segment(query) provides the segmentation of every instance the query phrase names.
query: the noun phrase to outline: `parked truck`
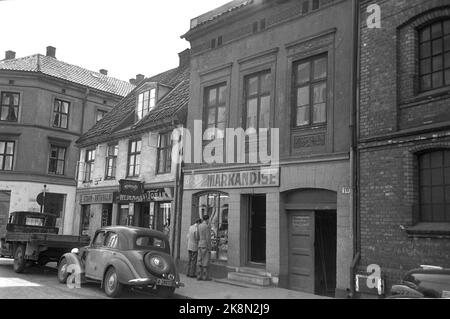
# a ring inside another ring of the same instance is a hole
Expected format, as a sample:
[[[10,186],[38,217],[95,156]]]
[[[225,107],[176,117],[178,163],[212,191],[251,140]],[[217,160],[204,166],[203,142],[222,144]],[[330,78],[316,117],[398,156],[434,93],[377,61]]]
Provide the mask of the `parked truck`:
[[[20,273],[24,271],[26,267],[33,264],[44,265],[50,262],[54,261],[58,262],[63,254],[69,252],[74,248],[87,246],[91,239],[87,236],[58,235],[59,230],[56,226],[56,216],[51,214],[31,212],[14,212],[10,214],[8,222],[6,226],[6,233],[0,235],[0,257],[8,257],[14,259],[13,267],[15,272]]]

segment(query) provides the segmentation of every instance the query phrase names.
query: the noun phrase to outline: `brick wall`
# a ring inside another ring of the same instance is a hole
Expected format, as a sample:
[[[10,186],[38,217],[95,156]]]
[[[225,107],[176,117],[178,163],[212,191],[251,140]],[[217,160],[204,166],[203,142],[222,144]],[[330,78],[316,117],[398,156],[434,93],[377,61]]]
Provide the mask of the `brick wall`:
[[[399,280],[405,271],[423,264],[439,265],[450,267],[450,239],[434,237],[424,238],[410,237],[402,227],[414,226],[418,206],[417,173],[417,151],[442,147],[450,147],[450,133],[447,125],[450,120],[450,91],[448,87],[430,93],[421,93],[418,89],[417,45],[418,41],[416,28],[434,19],[450,16],[450,1],[432,0],[428,1],[412,0],[386,0],[376,2],[381,8],[382,29],[368,29],[366,22],[368,15],[366,8],[374,1],[361,1],[360,81],[359,120],[359,149],[360,157],[359,196],[361,262],[357,271],[364,274],[367,264],[380,264],[388,288]]]

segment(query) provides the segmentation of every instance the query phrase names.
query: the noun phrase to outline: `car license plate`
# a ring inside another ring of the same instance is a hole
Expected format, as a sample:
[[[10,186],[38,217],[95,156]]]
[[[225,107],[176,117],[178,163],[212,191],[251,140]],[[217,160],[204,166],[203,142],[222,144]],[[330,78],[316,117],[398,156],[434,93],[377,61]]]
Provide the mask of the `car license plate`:
[[[173,286],[173,282],[169,280],[159,279],[157,279],[156,284],[156,285],[165,286]]]

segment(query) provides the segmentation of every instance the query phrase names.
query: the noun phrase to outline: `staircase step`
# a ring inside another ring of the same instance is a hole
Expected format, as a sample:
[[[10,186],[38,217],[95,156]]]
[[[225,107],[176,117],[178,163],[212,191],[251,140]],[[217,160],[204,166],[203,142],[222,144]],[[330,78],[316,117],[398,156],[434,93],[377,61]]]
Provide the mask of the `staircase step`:
[[[271,284],[271,278],[266,276],[262,276],[253,274],[238,272],[232,272],[228,273],[228,280],[234,281],[238,282],[251,284],[264,287],[272,285]]]
[[[215,282],[230,285],[239,287],[244,288],[262,289],[267,288],[267,287],[256,285],[251,284],[227,279],[213,279],[214,281]]]
[[[257,275],[260,276],[271,277],[271,274],[266,271],[265,269],[261,268],[242,267],[237,268],[237,272],[241,273]]]

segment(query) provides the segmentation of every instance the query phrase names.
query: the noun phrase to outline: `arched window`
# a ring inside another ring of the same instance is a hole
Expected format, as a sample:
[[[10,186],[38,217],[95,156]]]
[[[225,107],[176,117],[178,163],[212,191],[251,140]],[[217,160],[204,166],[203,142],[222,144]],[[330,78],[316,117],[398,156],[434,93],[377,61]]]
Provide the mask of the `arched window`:
[[[448,150],[438,150],[424,153],[419,156],[419,168],[420,206],[420,222],[450,222],[450,149]]]
[[[420,91],[426,91],[450,85],[450,19],[443,19],[429,24],[419,30],[419,56],[420,64],[419,68],[420,86]]]
[[[228,203],[229,195],[221,192],[207,192],[209,193],[204,193],[198,196],[198,203],[197,210],[199,219],[204,215],[208,215],[212,231],[211,236],[212,245],[211,254],[211,259],[227,261],[228,259],[228,217],[229,205]]]

